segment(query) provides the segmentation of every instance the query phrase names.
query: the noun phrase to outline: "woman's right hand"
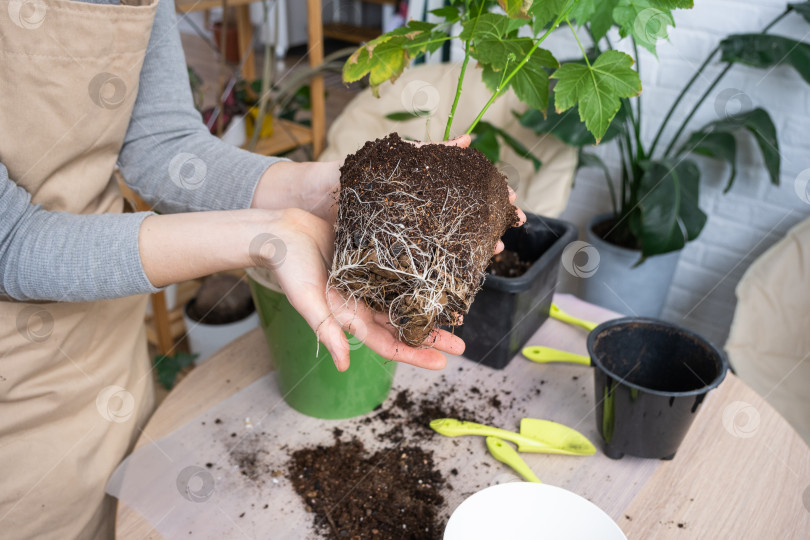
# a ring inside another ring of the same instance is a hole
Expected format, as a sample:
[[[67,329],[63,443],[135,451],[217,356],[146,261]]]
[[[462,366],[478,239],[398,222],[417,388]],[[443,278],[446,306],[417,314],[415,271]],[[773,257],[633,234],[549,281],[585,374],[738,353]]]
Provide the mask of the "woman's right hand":
[[[304,318],[330,352],[339,371],[348,370],[350,348],[344,329],[383,357],[429,369],[442,369],[447,361],[441,351],[460,355],[464,349],[463,340],[443,330],[436,330],[425,342],[426,348],[413,348],[399,341],[397,332],[389,322],[387,314],[374,312],[361,302],[345,298],[335,290],[327,291],[328,272],[331,267],[334,243],[334,230],[331,224],[307,212],[293,209],[285,210],[266,232],[259,232],[252,242],[251,257],[253,264],[261,264],[272,269],[291,304]]]

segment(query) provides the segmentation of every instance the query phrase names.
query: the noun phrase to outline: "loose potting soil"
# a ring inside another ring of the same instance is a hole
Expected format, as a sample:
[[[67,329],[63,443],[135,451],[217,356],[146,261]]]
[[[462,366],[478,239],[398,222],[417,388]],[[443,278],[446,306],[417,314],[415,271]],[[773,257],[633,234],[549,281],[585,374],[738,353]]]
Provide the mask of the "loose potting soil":
[[[341,170],[339,206],[330,286],[366,303],[371,308],[388,314],[390,323],[397,329],[401,340],[413,346],[421,345],[433,329],[440,325],[455,325],[467,311],[480,285],[495,245],[507,228],[517,223],[515,208],[509,203],[506,178],[478,150],[433,144],[418,147],[393,134],[366,144],[358,152],[347,157]]]
[[[522,261],[516,252],[508,250],[504,250],[492,258],[486,270],[487,274],[504,277],[518,277],[524,274],[531,266],[531,262]]]

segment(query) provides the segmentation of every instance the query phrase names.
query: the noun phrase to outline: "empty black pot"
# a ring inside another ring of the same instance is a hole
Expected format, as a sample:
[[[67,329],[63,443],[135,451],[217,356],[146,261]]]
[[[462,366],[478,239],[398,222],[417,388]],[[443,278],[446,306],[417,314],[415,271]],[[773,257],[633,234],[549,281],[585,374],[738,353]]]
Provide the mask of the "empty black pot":
[[[565,246],[577,238],[577,228],[568,222],[527,213],[527,221],[522,227],[509,229],[502,238],[506,249],[517,252],[522,261],[534,261],[523,275],[511,278],[491,275],[486,276],[482,287],[464,318],[464,324],[458,330],[458,334],[467,342],[464,357],[496,369],[503,369],[547,318],[558,276],[561,256]]]
[[[594,370],[597,429],[602,437],[605,455],[617,460],[626,454],[646,458],[672,459],[691,424],[707,393],[721,383],[727,371],[727,362],[722,352],[706,340],[691,331],[660,320],[641,318],[622,318],[605,322],[589,333],[587,344]]]

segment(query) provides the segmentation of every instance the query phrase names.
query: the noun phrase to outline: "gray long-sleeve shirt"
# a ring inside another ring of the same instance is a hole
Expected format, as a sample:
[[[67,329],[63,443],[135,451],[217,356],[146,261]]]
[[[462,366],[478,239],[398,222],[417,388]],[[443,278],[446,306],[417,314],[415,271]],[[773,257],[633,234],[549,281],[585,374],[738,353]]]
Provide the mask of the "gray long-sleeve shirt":
[[[158,211],[165,213],[249,207],[260,175],[279,158],[264,157],[235,148],[210,135],[193,106],[184,56],[175,19],[173,0],[160,0],[140,77],[140,87],[118,163],[129,185]],[[89,301],[157,291],[146,276],[140,259],[138,237],[141,223],[150,213],[87,215],[51,212],[31,203],[29,193],[9,178],[6,167],[0,163],[0,293],[21,300]],[[191,174],[182,169],[184,153],[206,158]],[[97,3],[119,4],[119,0],[85,0]]]

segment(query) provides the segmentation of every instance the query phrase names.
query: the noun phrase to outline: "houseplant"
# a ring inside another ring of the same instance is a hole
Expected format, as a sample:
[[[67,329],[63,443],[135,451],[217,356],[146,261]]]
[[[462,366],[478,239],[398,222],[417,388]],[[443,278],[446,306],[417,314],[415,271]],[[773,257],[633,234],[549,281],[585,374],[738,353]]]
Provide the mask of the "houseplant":
[[[792,66],[810,83],[810,45],[768,33],[770,29],[793,11],[810,21],[810,2],[792,4],[758,33],[730,35],[719,43],[687,82],[662,121],[652,141],[647,143],[641,139],[641,101],[637,100],[634,107],[625,99],[618,114],[614,117],[603,140],[615,139],[621,160],[620,180],[616,184],[609,170],[598,156],[583,149],[595,141],[573,111],[545,116],[539,111],[529,111],[520,116],[521,123],[539,133],[552,133],[567,143],[580,148],[580,167],[600,167],[604,171],[611,197],[612,213],[594,218],[587,228],[588,240],[599,252],[599,279],[584,281],[584,296],[588,300],[619,311],[631,310],[638,315],[658,316],[663,306],[681,249],[699,235],[708,218],[699,206],[700,169],[688,156],[695,154],[726,161],[730,168],[726,191],[732,187],[736,174],[736,131],[746,131],[753,137],[762,154],[771,183],[779,185],[780,157],[775,125],[764,108],[756,108],[729,115],[722,111],[722,117],[701,127],[686,137],[681,137],[697,110],[735,63],[764,68],[785,64]],[[664,148],[662,135],[682,101],[717,54],[726,65],[700,96]],[[594,56],[604,47],[613,50],[605,27],[590,21],[584,25],[592,39]],[[630,38],[634,52],[638,57],[638,44],[654,51],[647,36],[634,34]],[[673,24],[671,18],[657,16],[657,23]],[[622,2],[612,12],[616,22],[621,8]],[[667,28],[661,27],[654,32],[662,37]],[[620,35],[627,35],[621,26]]]
[[[594,15],[572,0],[551,2],[471,0],[456,2],[433,12],[441,21],[437,23],[413,21],[360,47],[345,64],[343,73],[346,83],[368,76],[373,92],[383,83],[397,78],[413,58],[436,50],[443,43],[456,37],[463,42],[465,53],[452,106],[445,126],[444,139],[449,138],[462,90],[462,80],[472,58],[481,66],[481,75],[491,94],[478,115],[466,129],[466,133],[474,133],[491,104],[509,88],[521,101],[539,110],[545,110],[549,102],[549,78],[558,80],[555,104],[557,109],[565,110],[579,104],[580,116],[597,141],[604,136],[623,99],[638,95],[642,91],[638,74],[633,70],[631,57],[619,51],[606,51],[593,60],[586,57],[584,63],[571,62],[560,65],[552,53],[539,45],[563,22],[577,37],[577,30],[570,20],[585,22]],[[380,222],[369,221],[363,230],[370,232],[353,245],[351,234],[340,234],[343,224],[339,217],[332,285],[388,313],[390,322],[408,342],[415,344],[437,324],[456,325],[459,315],[466,312],[481,280],[494,241],[485,229],[489,224],[486,217],[469,229],[473,231],[459,251],[471,259],[472,271],[465,262],[444,256],[442,237],[434,236],[407,238],[403,249],[400,240],[375,233],[397,225],[411,231],[407,224],[391,222],[384,208],[380,207]],[[386,293],[383,299],[367,297],[361,287],[343,286],[343,271],[348,266],[357,273],[355,284],[373,278]],[[473,205],[473,210],[488,201],[482,198],[460,203],[464,199],[446,188],[448,207]],[[426,201],[404,187],[393,195],[405,195],[397,204],[420,206]],[[354,179],[341,177],[341,207],[352,202],[342,198],[355,189]],[[381,201],[392,193],[375,193],[373,185],[369,193],[363,193],[364,201]],[[416,281],[422,289],[399,290],[393,284],[398,281]],[[439,266],[441,270],[430,272],[430,265],[420,266],[419,256]],[[451,36],[447,31],[456,24],[462,29],[458,36]],[[409,263],[399,266],[396,261],[403,250]],[[449,213],[439,219],[446,223],[459,216]],[[682,4],[684,8],[689,2],[660,1],[655,4]],[[380,171],[373,162],[361,161],[361,165]],[[371,250],[363,240],[367,237],[376,243]],[[480,247],[486,255],[483,259],[476,254]],[[391,259],[391,264],[380,265],[382,259]],[[395,170],[385,170],[398,178]],[[492,12],[499,6],[503,13]],[[413,332],[415,323],[421,331]],[[430,159],[442,159],[431,154]]]
[[[201,363],[222,347],[259,325],[259,318],[254,307],[248,285],[238,277],[230,274],[215,274],[205,278],[195,296],[184,306],[183,317],[186,328],[186,335],[191,353],[196,355],[195,364]]]

